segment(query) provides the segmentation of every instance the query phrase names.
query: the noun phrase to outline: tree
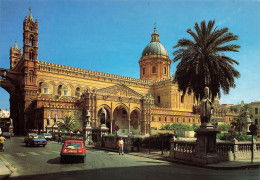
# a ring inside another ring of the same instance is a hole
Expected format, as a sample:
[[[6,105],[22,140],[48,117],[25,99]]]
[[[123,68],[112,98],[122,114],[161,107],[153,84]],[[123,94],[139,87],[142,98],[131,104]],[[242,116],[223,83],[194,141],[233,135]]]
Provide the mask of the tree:
[[[241,131],[242,133],[244,129],[245,130],[247,126],[247,120],[245,116],[241,116],[239,117],[234,119],[231,123],[232,128],[233,128],[241,134]]]
[[[173,62],[176,62],[180,60],[175,75],[174,81],[178,83],[179,87],[183,94],[188,93],[194,92],[196,99],[202,99],[204,96],[204,89],[207,85],[211,91],[211,95],[212,101],[217,95],[221,96],[220,88],[223,90],[224,94],[228,94],[231,87],[235,88],[234,78],[239,78],[240,74],[233,66],[234,64],[238,65],[239,63],[235,60],[231,58],[224,55],[224,52],[237,52],[240,47],[239,45],[231,44],[225,44],[240,38],[236,35],[233,35],[233,33],[229,32],[227,27],[217,30],[217,27],[214,28],[215,20],[207,22],[209,23],[207,25],[203,20],[199,26],[196,22],[194,28],[196,32],[195,34],[190,28],[186,32],[192,36],[193,40],[184,39],[180,39],[177,44],[172,48],[179,48],[173,52],[174,57]]]
[[[65,116],[63,119],[63,121],[58,122],[59,130],[66,130],[68,132],[74,131],[75,128],[79,126],[79,123],[75,122],[71,116]]]

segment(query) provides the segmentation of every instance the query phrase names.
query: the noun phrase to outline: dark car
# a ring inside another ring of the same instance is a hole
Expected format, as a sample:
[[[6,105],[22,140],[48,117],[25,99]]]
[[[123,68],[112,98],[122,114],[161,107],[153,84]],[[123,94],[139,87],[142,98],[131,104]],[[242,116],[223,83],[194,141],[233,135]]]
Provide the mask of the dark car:
[[[11,138],[10,132],[3,132],[2,136],[3,134],[3,137],[7,138]]]
[[[42,133],[42,137],[43,135],[44,137],[48,142],[48,140],[52,140],[53,138],[52,134],[48,133]]]
[[[60,157],[60,162],[63,163],[69,159],[71,160],[75,160],[75,159],[79,160],[84,163],[86,155],[86,149],[84,145],[83,141],[71,140],[67,140],[63,145],[61,150]]]
[[[25,140],[26,146],[30,145],[31,146],[36,146],[34,145],[40,146],[41,144],[44,148],[46,146],[47,142],[47,140],[41,135],[29,135],[29,136],[25,138]]]

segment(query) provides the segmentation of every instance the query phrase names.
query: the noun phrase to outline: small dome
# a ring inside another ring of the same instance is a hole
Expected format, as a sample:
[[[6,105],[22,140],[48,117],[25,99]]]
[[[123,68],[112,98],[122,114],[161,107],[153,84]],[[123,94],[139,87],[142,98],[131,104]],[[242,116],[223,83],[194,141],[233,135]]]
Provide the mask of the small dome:
[[[152,39],[150,43],[146,46],[142,53],[142,57],[150,55],[163,55],[169,57],[168,52],[164,46],[160,43],[159,38],[159,34],[157,34],[156,30],[156,26],[154,29],[154,33],[151,35]]]
[[[148,44],[145,48],[142,53],[142,57],[149,55],[161,55],[168,56],[169,58],[168,52],[164,46],[159,42],[152,42]]]

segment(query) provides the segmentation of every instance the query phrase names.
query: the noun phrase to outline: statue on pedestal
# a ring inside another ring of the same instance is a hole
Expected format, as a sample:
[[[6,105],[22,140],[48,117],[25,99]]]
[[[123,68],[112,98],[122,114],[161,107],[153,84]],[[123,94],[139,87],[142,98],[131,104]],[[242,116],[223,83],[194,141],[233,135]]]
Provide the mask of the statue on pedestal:
[[[47,118],[47,126],[51,125],[50,124],[50,114]]]
[[[210,123],[211,116],[212,116],[214,108],[214,105],[213,104],[209,98],[209,88],[207,87],[205,87],[204,90],[205,95],[201,101],[200,108],[200,117],[202,125],[204,123]]]
[[[106,122],[107,113],[104,107],[102,107],[100,115],[100,118],[101,124],[105,124]]]
[[[90,116],[90,112],[91,111],[87,110],[86,115],[86,125],[89,126],[90,126],[90,118],[91,114]]]

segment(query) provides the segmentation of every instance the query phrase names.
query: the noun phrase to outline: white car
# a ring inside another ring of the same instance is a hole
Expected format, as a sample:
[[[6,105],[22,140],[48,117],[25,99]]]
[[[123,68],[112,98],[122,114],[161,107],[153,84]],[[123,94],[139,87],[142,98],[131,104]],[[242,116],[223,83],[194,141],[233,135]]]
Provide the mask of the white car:
[[[48,133],[42,133],[42,137],[43,135],[45,139],[48,140],[52,140],[53,139],[52,134]]]

